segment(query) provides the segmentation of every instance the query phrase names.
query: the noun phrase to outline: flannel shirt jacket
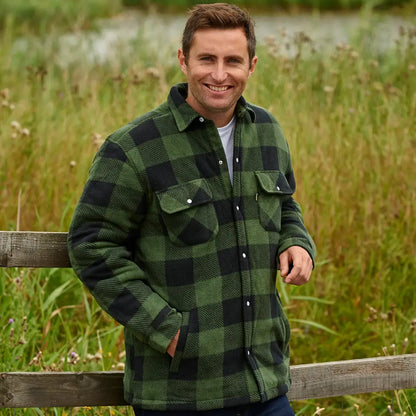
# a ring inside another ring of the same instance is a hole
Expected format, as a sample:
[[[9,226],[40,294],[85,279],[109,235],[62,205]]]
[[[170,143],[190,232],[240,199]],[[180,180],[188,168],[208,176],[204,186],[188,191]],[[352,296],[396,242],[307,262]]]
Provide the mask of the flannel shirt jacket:
[[[315,246],[304,226],[299,206],[292,197],[295,185],[288,146],[277,121],[264,109],[248,104],[242,96],[237,104],[233,163],[234,177],[231,185],[225,154],[216,126],[193,110],[186,102],[187,84],[173,86],[167,101],[152,111],[136,119],[109,136],[96,155],[82,195],[75,210],[69,233],[69,253],[73,268],[104,310],[125,327],[126,360],[124,382],[125,398],[128,403],[145,409],[162,410],[206,410],[264,401],[286,393],[290,385],[289,358],[289,325],[276,289],[278,255],[290,246],[297,245],[305,248],[314,260]],[[180,335],[174,359],[165,352],[179,328]]]

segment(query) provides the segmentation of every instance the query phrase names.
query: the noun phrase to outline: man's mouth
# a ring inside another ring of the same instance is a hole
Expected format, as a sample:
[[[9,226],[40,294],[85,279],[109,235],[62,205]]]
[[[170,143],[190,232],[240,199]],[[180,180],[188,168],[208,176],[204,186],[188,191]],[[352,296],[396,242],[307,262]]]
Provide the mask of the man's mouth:
[[[225,91],[230,88],[227,86],[217,86],[206,84],[207,87],[211,90],[217,92],[221,92]]]

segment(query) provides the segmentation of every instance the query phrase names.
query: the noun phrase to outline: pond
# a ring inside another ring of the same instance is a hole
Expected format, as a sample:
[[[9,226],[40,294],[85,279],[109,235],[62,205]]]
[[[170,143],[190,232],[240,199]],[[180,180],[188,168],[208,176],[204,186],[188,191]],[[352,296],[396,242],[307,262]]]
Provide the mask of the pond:
[[[17,41],[13,51],[23,53],[38,49],[43,51],[53,50],[54,59],[63,66],[76,62],[85,57],[92,62],[119,61],[138,50],[138,45],[146,44],[146,58],[152,60],[154,65],[162,64],[176,59],[176,52],[180,44],[182,32],[186,19],[186,15],[170,15],[148,14],[137,11],[129,11],[114,18],[98,21],[96,31],[63,35],[57,39],[43,40],[41,45],[36,45],[24,39]],[[380,53],[394,47],[401,27],[415,27],[415,17],[403,17],[388,15],[367,15],[363,13],[342,14],[320,13],[311,14],[255,16],[257,40],[260,45],[273,39],[278,47],[278,53],[294,55],[293,40],[297,37],[305,35],[314,50],[324,53],[331,52],[339,43],[360,45]]]

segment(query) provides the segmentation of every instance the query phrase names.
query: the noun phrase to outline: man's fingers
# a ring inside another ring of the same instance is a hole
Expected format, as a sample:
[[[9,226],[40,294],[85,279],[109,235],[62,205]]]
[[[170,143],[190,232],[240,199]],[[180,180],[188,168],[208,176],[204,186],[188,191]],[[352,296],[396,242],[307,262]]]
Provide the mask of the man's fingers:
[[[280,272],[282,277],[283,277],[287,276],[290,271],[288,257],[284,252],[283,254],[281,254],[279,259],[280,265]]]
[[[302,266],[298,266],[294,265],[291,271],[288,275],[284,277],[284,282],[289,284],[298,285],[296,286],[302,285],[308,282],[312,271],[312,267],[311,266],[307,264],[303,264]]]
[[[280,264],[280,271],[284,282],[289,284],[300,285],[304,284],[308,282],[313,268],[313,262],[307,251],[301,247],[297,246],[292,246],[280,254],[279,258]]]

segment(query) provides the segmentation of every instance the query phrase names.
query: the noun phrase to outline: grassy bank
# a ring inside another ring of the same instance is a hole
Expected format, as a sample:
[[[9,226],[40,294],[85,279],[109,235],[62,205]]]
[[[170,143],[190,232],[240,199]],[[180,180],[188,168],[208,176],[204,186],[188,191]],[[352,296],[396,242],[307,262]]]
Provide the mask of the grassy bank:
[[[272,110],[282,125],[291,147],[298,188],[296,196],[303,206],[305,220],[317,243],[319,256],[312,283],[300,288],[279,285],[292,326],[292,360],[294,364],[368,357],[416,351],[416,263],[416,184],[416,89],[415,30],[403,29],[396,49],[381,56],[352,45],[338,45],[329,57],[310,53],[311,45],[306,36],[286,40],[299,50],[298,58],[288,59],[278,52],[281,45],[273,40],[259,51],[259,64],[248,86],[246,98]],[[54,50],[31,51],[24,55],[11,53],[14,39],[22,28],[10,22],[0,41],[0,229],[66,231],[76,202],[81,192],[91,160],[103,139],[118,127],[164,100],[171,84],[184,79],[176,66],[153,64],[160,61],[138,43],[136,54],[122,59],[123,64],[94,65],[83,60],[64,69],[57,64]],[[69,270],[13,270],[0,270],[0,371],[123,369],[122,329],[105,316]],[[393,404],[396,413],[412,415],[416,412],[416,393],[407,391],[294,403],[298,414],[313,415],[317,407],[327,409],[321,415],[360,415],[389,414],[387,406]],[[89,415],[97,414],[97,409],[7,410],[1,414]],[[124,414],[126,409],[101,409],[100,414]]]

